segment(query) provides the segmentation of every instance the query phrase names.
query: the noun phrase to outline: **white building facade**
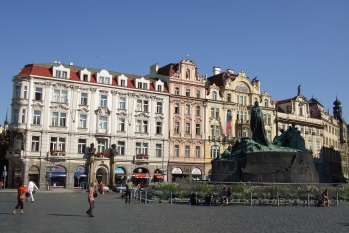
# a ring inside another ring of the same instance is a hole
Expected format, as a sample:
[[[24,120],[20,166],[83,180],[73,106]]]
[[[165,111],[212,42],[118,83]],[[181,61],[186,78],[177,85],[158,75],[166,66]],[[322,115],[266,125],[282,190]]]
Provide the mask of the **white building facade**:
[[[14,84],[10,125],[11,141],[7,156],[9,163],[9,185],[15,187],[20,179],[26,182],[30,179],[39,184],[40,188],[44,187],[73,189],[82,188],[87,182],[97,180],[110,185],[117,183],[125,183],[128,178],[132,178],[133,182],[138,183],[157,181],[166,181],[166,176],[168,157],[168,117],[169,96],[166,84],[160,80],[108,71],[104,69],[100,70],[56,63],[50,64],[27,64],[13,80]],[[118,153],[112,153],[111,148],[114,143]]]

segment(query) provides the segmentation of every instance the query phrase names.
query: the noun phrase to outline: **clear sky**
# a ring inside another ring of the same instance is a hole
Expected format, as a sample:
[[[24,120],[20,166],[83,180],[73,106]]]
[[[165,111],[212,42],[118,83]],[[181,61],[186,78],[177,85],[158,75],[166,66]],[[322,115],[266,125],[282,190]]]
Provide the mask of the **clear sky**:
[[[344,116],[349,122],[349,45],[349,0],[272,0],[197,0],[183,1],[151,0],[147,1],[89,0],[80,1],[68,0],[52,1],[42,0],[26,1],[22,0],[12,1],[0,0],[0,63],[2,95],[0,113],[0,121],[6,117],[6,108],[10,108],[12,89],[12,79],[26,63],[46,63],[58,60],[64,63],[72,62],[76,65],[91,68],[104,68],[108,70],[141,75],[148,75],[150,65],[158,62],[160,66],[181,61],[188,55],[190,60],[194,60],[201,75],[212,76],[212,66],[219,66],[224,71],[229,68],[238,73],[241,69],[251,78],[257,76],[261,83],[261,92],[267,91],[276,101],[296,97],[298,84],[302,85],[302,94],[309,99],[313,96],[327,109],[332,113],[333,102],[337,95],[342,104]]]

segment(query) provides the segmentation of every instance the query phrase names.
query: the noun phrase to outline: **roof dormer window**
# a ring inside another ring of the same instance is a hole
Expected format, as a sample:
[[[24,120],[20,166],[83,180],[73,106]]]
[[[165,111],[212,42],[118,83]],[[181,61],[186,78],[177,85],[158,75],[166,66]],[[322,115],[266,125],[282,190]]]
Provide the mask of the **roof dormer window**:
[[[80,70],[79,72],[80,80],[82,81],[89,82],[90,80],[91,74],[90,70],[89,72],[86,68],[84,70]]]
[[[120,86],[125,86],[125,87],[127,86],[127,82],[128,78],[123,74],[122,75],[117,77],[117,84]]]
[[[135,81],[136,86],[135,84],[135,86],[140,89],[149,89],[149,80],[147,80],[142,77],[143,78],[137,79]]]
[[[107,70],[102,70],[95,75],[97,75],[97,79],[99,83],[106,84],[111,84],[112,75],[110,74],[109,73]]]
[[[164,82],[160,80],[159,80],[154,83],[154,84],[156,91],[164,91]]]
[[[53,66],[53,73],[54,77],[68,79],[70,78],[70,70],[69,68],[65,68],[61,63],[61,65],[57,67]]]

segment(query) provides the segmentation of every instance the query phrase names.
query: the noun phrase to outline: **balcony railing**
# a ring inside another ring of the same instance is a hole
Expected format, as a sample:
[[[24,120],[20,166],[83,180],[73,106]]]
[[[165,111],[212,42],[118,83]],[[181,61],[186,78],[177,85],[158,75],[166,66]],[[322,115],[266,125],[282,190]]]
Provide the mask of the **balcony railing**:
[[[20,157],[22,155],[24,155],[24,151],[19,148],[9,148],[7,152],[7,155],[15,156],[19,156]]]

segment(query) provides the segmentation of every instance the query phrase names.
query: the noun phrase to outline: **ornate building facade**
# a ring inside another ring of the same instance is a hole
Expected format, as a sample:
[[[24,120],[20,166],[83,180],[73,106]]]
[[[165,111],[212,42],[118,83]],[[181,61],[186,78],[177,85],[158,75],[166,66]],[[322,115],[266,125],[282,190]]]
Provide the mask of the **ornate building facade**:
[[[201,180],[204,178],[205,169],[204,164],[204,139],[206,134],[204,126],[205,118],[205,80],[199,75],[195,62],[188,60],[183,60],[177,64],[172,63],[159,68],[158,63],[152,66],[150,72],[150,77],[156,77],[168,84],[170,93],[169,110],[169,140],[170,144],[169,148],[168,175],[168,182],[175,181],[176,179]]]
[[[10,126],[11,138],[11,144],[7,154],[9,162],[9,186],[15,186],[17,179],[21,179],[25,182],[32,178],[43,189],[45,185],[70,189],[81,188],[82,183],[97,180],[111,185],[115,183],[125,182],[127,178],[133,178],[133,182],[148,182],[152,180],[167,180],[164,173],[167,169],[169,145],[168,141],[169,97],[167,84],[160,80],[108,71],[104,69],[100,70],[57,63],[50,64],[34,64],[26,65],[13,79],[12,117]],[[113,144],[114,150],[110,151]]]
[[[270,95],[266,92],[260,94],[260,81],[255,78],[251,81],[242,70],[237,75],[230,69],[222,73],[219,67],[213,67],[213,75],[207,79],[206,86],[206,94],[207,104],[206,113],[207,119],[205,123],[207,130],[207,135],[205,143],[205,168],[207,177],[210,177],[211,165],[211,160],[216,158],[219,154],[226,150],[228,146],[233,144],[237,139],[245,137],[251,137],[250,120],[251,110],[256,101],[262,107],[266,133],[268,138],[271,142],[275,135],[275,126],[274,122],[275,116],[275,107]]]

